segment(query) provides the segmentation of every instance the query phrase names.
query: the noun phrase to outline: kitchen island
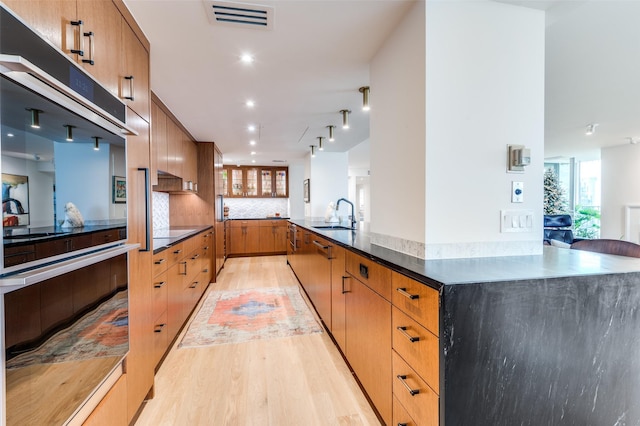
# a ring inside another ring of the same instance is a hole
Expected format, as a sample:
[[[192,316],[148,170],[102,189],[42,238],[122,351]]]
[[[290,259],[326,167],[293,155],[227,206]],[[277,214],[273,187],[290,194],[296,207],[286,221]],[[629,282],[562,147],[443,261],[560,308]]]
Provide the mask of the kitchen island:
[[[291,223],[373,263],[416,281],[438,292],[439,329],[434,334],[437,339],[439,383],[430,386],[438,392],[438,416],[428,419],[414,419],[417,424],[476,425],[640,425],[640,360],[637,355],[640,349],[640,259],[549,247],[539,256],[437,260],[423,260],[371,244],[365,231],[316,229],[325,224],[292,219]],[[395,382],[393,392],[393,422],[396,423],[396,411],[412,410],[397,401]],[[392,354],[396,360],[396,341],[394,335]],[[388,328],[392,327],[392,318],[388,318]]]

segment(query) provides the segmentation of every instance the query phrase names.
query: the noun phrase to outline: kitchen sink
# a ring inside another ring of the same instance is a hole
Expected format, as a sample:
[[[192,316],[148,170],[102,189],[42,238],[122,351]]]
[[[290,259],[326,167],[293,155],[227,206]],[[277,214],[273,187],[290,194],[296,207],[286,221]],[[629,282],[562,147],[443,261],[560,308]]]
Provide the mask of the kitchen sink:
[[[312,227],[318,229],[337,230],[356,230],[349,227],[338,225],[325,225],[321,226],[314,226]]]

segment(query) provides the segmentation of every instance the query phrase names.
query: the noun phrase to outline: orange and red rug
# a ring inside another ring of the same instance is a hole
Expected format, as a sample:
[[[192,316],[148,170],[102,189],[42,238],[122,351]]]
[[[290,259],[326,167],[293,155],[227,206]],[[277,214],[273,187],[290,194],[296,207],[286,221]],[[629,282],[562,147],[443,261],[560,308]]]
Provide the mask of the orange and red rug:
[[[240,343],[254,340],[278,338],[322,332],[322,328],[317,322],[299,292],[298,287],[275,287],[244,290],[214,291],[209,293],[178,347],[196,347],[225,344]]]

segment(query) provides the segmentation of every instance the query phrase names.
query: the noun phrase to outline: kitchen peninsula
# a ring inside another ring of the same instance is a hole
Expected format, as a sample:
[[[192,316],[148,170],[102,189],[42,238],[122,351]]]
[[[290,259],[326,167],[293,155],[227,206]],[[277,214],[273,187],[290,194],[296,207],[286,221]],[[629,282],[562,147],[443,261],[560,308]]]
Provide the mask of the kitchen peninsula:
[[[409,421],[413,417],[428,420],[428,424],[454,425],[475,424],[509,425],[516,424],[637,424],[640,420],[640,408],[636,403],[640,395],[640,362],[636,355],[639,349],[640,259],[549,247],[545,247],[543,255],[443,260],[423,260],[370,244],[368,233],[360,231],[316,229],[325,224],[291,219],[290,236],[296,243],[288,255],[289,261],[308,293],[314,282],[314,273],[304,269],[311,260],[296,259],[297,253],[322,253],[320,246],[329,247],[332,276],[324,291],[331,294],[332,307],[322,318],[369,395],[382,395],[372,399],[382,418],[389,424],[393,405],[393,423]],[[377,326],[377,359],[381,357],[376,384],[382,382],[386,389],[367,389],[366,369],[358,369],[358,354],[347,343],[346,350],[339,339],[345,330],[357,339],[359,328]],[[350,310],[357,311],[358,305],[348,300],[356,297],[378,307],[369,324],[360,323]],[[319,312],[323,291],[315,289],[309,295]],[[382,276],[381,284],[370,284],[378,276]]]

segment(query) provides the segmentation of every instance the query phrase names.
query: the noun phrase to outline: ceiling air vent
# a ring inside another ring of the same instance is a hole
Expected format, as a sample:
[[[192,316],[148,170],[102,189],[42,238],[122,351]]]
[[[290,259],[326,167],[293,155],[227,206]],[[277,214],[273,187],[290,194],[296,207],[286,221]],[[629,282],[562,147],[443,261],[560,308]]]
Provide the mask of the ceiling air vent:
[[[268,6],[237,2],[227,2],[204,0],[207,11],[208,18],[211,23],[216,25],[241,26],[248,28],[263,29],[270,30],[273,28],[274,16],[274,8]]]

